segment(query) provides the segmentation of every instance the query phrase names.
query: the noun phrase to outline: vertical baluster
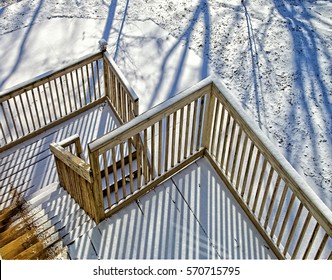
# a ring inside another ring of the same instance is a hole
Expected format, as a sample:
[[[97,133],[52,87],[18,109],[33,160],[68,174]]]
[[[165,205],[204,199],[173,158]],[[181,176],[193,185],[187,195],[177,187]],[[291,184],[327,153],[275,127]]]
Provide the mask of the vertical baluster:
[[[128,150],[129,166],[129,175],[130,185],[130,189],[131,195],[134,191],[133,184],[133,178],[134,176],[133,171],[133,167],[132,150],[132,140],[130,137],[128,140]]]
[[[265,217],[264,229],[266,229],[268,224],[273,207],[274,202],[278,191],[280,186],[281,180],[281,178],[279,174],[278,175],[273,191],[273,193],[271,199],[266,216]]]
[[[92,73],[93,90],[94,94],[94,101],[98,100],[97,99],[96,90],[96,82],[94,70],[93,62],[91,62],[90,65]]]
[[[241,194],[242,198],[243,197],[246,189],[247,181],[249,176],[249,172],[251,165],[251,164],[253,153],[255,146],[253,142],[251,142],[251,143],[248,156],[246,168],[244,177],[242,185]]]
[[[237,175],[236,184],[235,183],[236,190],[239,190],[239,185],[242,175],[243,165],[245,157],[247,146],[248,141],[248,137],[245,133],[244,140],[244,142],[243,142],[241,155],[240,160],[239,167]]]
[[[19,123],[21,128],[22,136],[25,134],[24,131],[24,130],[20,114],[18,108],[16,100],[16,97],[13,97],[13,102],[14,100],[15,109],[17,114],[18,120],[19,118]]]
[[[159,123],[159,127],[158,144],[158,176],[160,176],[162,172],[161,169],[162,171],[162,141],[163,137],[162,124],[162,120],[160,120]]]
[[[143,144],[143,165],[144,179],[145,185],[150,181],[148,163],[148,157],[147,140],[147,129],[144,129],[143,138],[144,143]]]
[[[89,103],[92,103],[93,99],[92,101],[92,97],[91,88],[92,90],[91,86],[90,77],[88,66],[89,65],[85,65],[85,68],[87,76],[88,87],[89,97]]]
[[[318,260],[320,257],[324,249],[324,248],[326,245],[329,238],[329,236],[326,232],[322,240],[321,245],[320,245],[314,258],[316,260]]]
[[[42,115],[44,123],[45,126],[47,122],[46,121],[46,117],[43,104],[42,101],[40,90],[39,86],[37,86],[37,92],[39,100],[40,108],[41,106]],[[37,107],[37,102],[36,105]]]
[[[286,184],[284,187],[284,189],[281,198],[279,202],[279,204],[274,221],[271,231],[270,236],[273,238],[274,233],[276,229],[276,227],[278,223],[282,208],[284,204],[285,199],[288,188]]]
[[[82,84],[84,99],[85,104],[83,105],[87,105],[88,104],[87,99],[86,84],[84,77],[84,74],[83,67],[80,68],[81,72],[80,70],[81,74]]]
[[[74,107],[76,111],[78,109],[76,96],[76,92],[74,84],[73,73],[73,71],[70,71],[70,80],[72,88],[72,92],[74,103]]]
[[[30,120],[32,124],[33,128],[33,130],[36,130],[36,128],[32,112],[32,105],[30,101],[28,93],[25,90],[26,101],[28,106],[27,107],[29,111],[30,118],[31,118]]]
[[[225,106],[222,106],[222,110],[221,117],[219,125],[219,133],[217,143],[216,160],[217,161],[218,161],[220,152],[221,151],[220,146],[220,144],[222,136],[224,121],[225,111]]]
[[[25,120],[26,126],[28,130],[28,133],[32,133],[31,132],[28,119],[27,116],[26,109],[24,105],[23,98],[22,100],[23,93],[19,95],[20,103],[21,103],[21,107],[23,111],[23,113]]]
[[[49,116],[49,122],[52,122],[51,113],[49,103],[49,99],[53,100],[52,99],[52,97],[48,98],[48,96],[46,90],[45,83],[41,86],[43,86],[43,90],[46,104],[48,116]]]
[[[215,144],[217,133],[217,125],[220,125],[219,117],[220,103],[218,99],[216,98],[215,97],[216,101],[216,111],[215,111],[213,127],[212,132],[212,137],[211,150],[210,148],[211,152],[212,155],[216,155],[215,150]]]
[[[188,156],[188,151],[189,135],[189,130],[191,110],[191,105],[189,104],[186,106],[187,108],[186,120],[185,125],[186,129],[185,136],[184,153],[184,158],[186,159]]]
[[[180,163],[181,161],[182,155],[181,157],[182,151],[182,142],[183,136],[182,138],[183,128],[184,111],[184,107],[182,107],[180,111],[180,125],[179,129],[178,146],[178,151],[177,162]]]
[[[6,101],[8,105],[9,110],[11,119],[12,119],[12,123],[17,137],[15,138],[19,138],[18,130],[17,127],[16,122],[14,118],[14,117],[10,103],[10,99]]]
[[[0,123],[0,128],[5,144],[7,144],[8,143],[6,137],[3,127],[1,121]]]
[[[119,201],[118,186],[117,171],[116,160],[115,147],[113,147],[112,150],[112,163],[113,169],[114,185],[115,195],[116,203],[120,202]]]
[[[121,163],[121,167],[122,183],[122,188],[123,198],[126,198],[127,194],[126,189],[126,181],[124,158],[124,147],[123,143],[120,143],[120,149]]]
[[[303,206],[302,201],[299,206],[294,220],[292,226],[287,240],[283,251],[283,254],[286,255],[288,251],[289,246],[294,235],[296,227],[297,227],[303,208]]]
[[[193,154],[194,146],[195,137],[196,127],[197,108],[198,104],[198,100],[196,99],[194,102],[194,109],[192,123],[192,129],[191,140],[190,151],[190,155],[192,155]]]
[[[256,210],[257,205],[260,194],[261,189],[264,178],[265,173],[267,165],[267,161],[265,157],[264,159],[263,164],[261,171],[260,177],[258,182],[258,186],[256,191],[255,194],[254,202],[252,210],[253,210],[254,213]]]
[[[59,110],[60,116],[60,118],[63,116],[61,103],[60,98],[58,87],[58,85],[56,80],[57,79],[53,80],[55,88],[57,98]]]
[[[234,177],[237,161],[237,157],[238,158],[239,151],[242,135],[242,130],[240,126],[239,127],[237,139],[235,150],[235,151],[232,167],[230,180],[231,180],[232,183],[234,179]]]
[[[137,154],[137,189],[141,189],[141,150],[140,137],[138,133],[135,137],[136,148]]]
[[[297,255],[299,250],[304,237],[306,232],[312,216],[311,216],[310,212],[308,212],[304,223],[302,227],[302,229],[299,235],[299,237],[294,249],[293,253],[291,257],[291,259],[295,259]]]
[[[97,72],[98,88],[99,98],[101,98],[101,88],[100,77],[99,64],[99,60],[96,60],[96,68]]]
[[[277,246],[279,246],[281,241],[284,234],[285,229],[288,221],[289,216],[291,212],[295,198],[296,197],[294,193],[293,193],[290,200],[289,204],[286,211],[285,217],[284,217],[282,225],[280,230],[279,233],[277,241]]]
[[[68,115],[67,105],[66,101],[64,87],[63,82],[62,78],[63,80],[63,77],[59,77],[60,81],[61,90],[62,92],[62,96],[64,104],[65,110],[65,114]]]
[[[257,152],[254,167],[251,178],[248,194],[247,198],[247,202],[248,206],[250,204],[251,196],[253,189],[255,181],[256,175],[261,154],[259,150],[257,150]]]
[[[155,147],[155,125],[154,123],[151,127],[151,177],[153,181],[155,178]]]
[[[166,130],[165,147],[165,153],[164,157],[165,155],[164,162],[164,171],[166,172],[168,169],[168,164],[169,148],[169,138],[170,122],[170,118],[169,114],[166,118]]]
[[[172,129],[171,146],[171,167],[174,167],[175,155],[176,152],[175,151],[176,134],[176,128],[177,116],[177,112],[174,112],[173,115],[173,125]]]
[[[67,94],[69,102],[69,112],[70,114],[73,110],[72,101],[72,96],[74,97],[74,91],[72,95],[71,93],[69,87],[69,83],[68,81],[67,74],[68,73],[64,74],[64,76],[63,76],[65,81]]]
[[[83,105],[81,91],[81,86],[79,80],[79,74],[76,68],[75,70],[76,81],[77,91],[78,89],[79,100],[80,108],[82,108],[82,103]]]
[[[203,122],[203,114],[205,106],[206,98],[206,96],[202,96],[200,99],[200,109],[199,116],[198,127],[198,131],[196,139],[196,151],[198,151],[201,145],[201,138],[202,138],[201,134]]]
[[[49,90],[51,97],[52,106],[53,108],[54,120],[58,119],[57,118],[56,110],[55,105],[54,99],[55,99],[52,88],[50,81],[49,79],[48,84]]]
[[[228,154],[226,162],[226,169],[225,171],[227,175],[229,172],[229,166],[230,162],[231,154],[233,154],[232,152],[233,146],[234,136],[236,128],[236,124],[234,118],[231,119],[233,119],[233,123],[231,133],[230,142],[229,140]]]
[[[272,179],[274,173],[274,169],[271,167],[270,166],[270,170],[267,182],[265,186],[265,189],[262,201],[259,212],[258,218],[259,222],[261,219],[267,198],[268,194]]]
[[[307,259],[310,252],[312,248],[312,244],[313,245],[318,233],[320,226],[318,222],[317,222],[314,229],[309,241],[308,245],[302,258],[303,259]]]
[[[224,137],[222,152],[221,156],[221,160],[220,164],[222,169],[223,168],[225,156],[226,152],[227,152],[226,148],[227,142],[228,144],[229,130],[231,118],[230,112],[227,111],[227,116],[225,132],[225,139]]]

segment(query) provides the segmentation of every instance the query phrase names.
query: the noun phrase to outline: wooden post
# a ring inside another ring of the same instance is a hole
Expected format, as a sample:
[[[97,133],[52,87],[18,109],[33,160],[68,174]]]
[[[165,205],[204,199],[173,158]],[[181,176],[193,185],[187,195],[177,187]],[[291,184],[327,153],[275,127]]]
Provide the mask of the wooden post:
[[[212,87],[210,87],[210,90],[208,94],[207,95],[206,106],[204,114],[203,134],[202,139],[202,146],[207,149],[211,148],[210,147],[211,132],[212,122],[214,110],[214,106],[215,100],[214,96],[212,92]]]
[[[89,148],[89,156],[93,179],[92,188],[96,217],[95,221],[97,224],[105,218],[104,204],[103,199],[102,186],[101,179],[101,175],[99,161],[99,155],[98,150],[92,154]]]

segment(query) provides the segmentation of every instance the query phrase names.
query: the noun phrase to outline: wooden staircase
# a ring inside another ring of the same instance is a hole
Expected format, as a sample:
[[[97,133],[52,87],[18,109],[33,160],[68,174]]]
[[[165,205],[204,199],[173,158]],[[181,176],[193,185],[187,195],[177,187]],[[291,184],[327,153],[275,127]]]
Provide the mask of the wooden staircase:
[[[3,259],[44,259],[67,258],[66,246],[95,226],[93,221],[79,206],[71,197],[57,182],[44,188],[25,199],[16,196],[13,203],[8,207],[0,211],[0,254]]]

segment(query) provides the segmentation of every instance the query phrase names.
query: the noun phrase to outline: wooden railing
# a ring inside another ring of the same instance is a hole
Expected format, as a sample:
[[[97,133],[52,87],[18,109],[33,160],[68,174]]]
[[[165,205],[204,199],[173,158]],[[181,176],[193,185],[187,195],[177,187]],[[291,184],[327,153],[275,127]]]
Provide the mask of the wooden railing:
[[[60,184],[74,199],[97,223],[103,218],[103,213],[98,213],[99,209],[95,195],[100,193],[99,191],[93,189],[93,179],[90,165],[81,158],[82,150],[79,135],[74,135],[58,143],[53,143],[49,146],[54,156]]]
[[[107,100],[113,109],[121,124],[127,122],[139,114],[138,102],[138,98],[123,75],[107,52],[96,52],[71,63],[64,67],[44,74],[29,81],[4,91],[0,93],[0,152],[1,152],[39,134],[44,131],[69,119],[98,104]]]
[[[129,84],[124,76],[108,53],[105,52],[103,58],[104,79],[105,83],[105,89],[106,95],[113,109],[116,113],[117,117],[121,123],[125,123],[129,121],[138,116],[139,112],[138,98],[136,94]]]
[[[30,138],[49,128],[62,122],[69,118],[73,117],[73,114],[78,114],[85,110],[90,106],[96,105],[96,102],[100,102],[105,94],[102,84],[103,82],[103,65],[102,61],[103,53],[99,52],[80,59],[63,68],[52,71],[5,91],[0,94],[0,151],[4,150]]]
[[[210,77],[189,89],[143,114],[113,131],[88,144],[94,187],[102,193],[102,186],[106,187],[106,200],[97,202],[104,207],[99,211],[105,210],[104,217],[108,217],[169,177],[199,157],[206,156],[275,253],[281,259],[292,259],[296,258],[307,259],[332,259],[332,212],[318,197],[257,127],[218,80]],[[129,178],[126,174],[124,158],[129,156]],[[135,148],[137,156],[134,162],[130,155]],[[137,179],[130,175],[135,167],[137,171]],[[114,182],[111,189],[110,180]],[[119,175],[122,179],[118,183]]]

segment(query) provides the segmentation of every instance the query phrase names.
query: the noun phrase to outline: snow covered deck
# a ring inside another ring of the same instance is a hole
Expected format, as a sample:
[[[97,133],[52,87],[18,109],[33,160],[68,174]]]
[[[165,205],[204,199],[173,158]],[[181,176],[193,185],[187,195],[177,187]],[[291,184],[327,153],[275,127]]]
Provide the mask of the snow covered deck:
[[[98,52],[69,65],[0,94],[1,128],[1,206],[4,211],[0,215],[2,234],[5,238],[0,249],[0,254],[8,258],[36,258],[40,255],[50,257],[58,244],[69,247],[69,258],[275,258],[332,259],[332,213],[250,119],[220,81],[211,76],[138,116],[138,98],[107,52]],[[10,233],[25,219],[26,209],[30,225],[43,229],[35,236],[19,227],[19,237],[12,241]],[[72,202],[74,208],[61,207],[61,200]],[[30,236],[31,244],[23,241],[26,235]],[[41,246],[42,251],[37,253],[34,246]],[[23,214],[17,221],[17,214],[23,209]],[[35,206],[42,215],[35,215]],[[52,209],[53,202],[59,207]],[[68,197],[68,192],[75,201]]]
[[[234,198],[206,158],[201,158],[167,180],[151,191],[109,218],[105,220],[69,245],[68,254],[71,259],[275,259],[276,257],[241,207]]]

